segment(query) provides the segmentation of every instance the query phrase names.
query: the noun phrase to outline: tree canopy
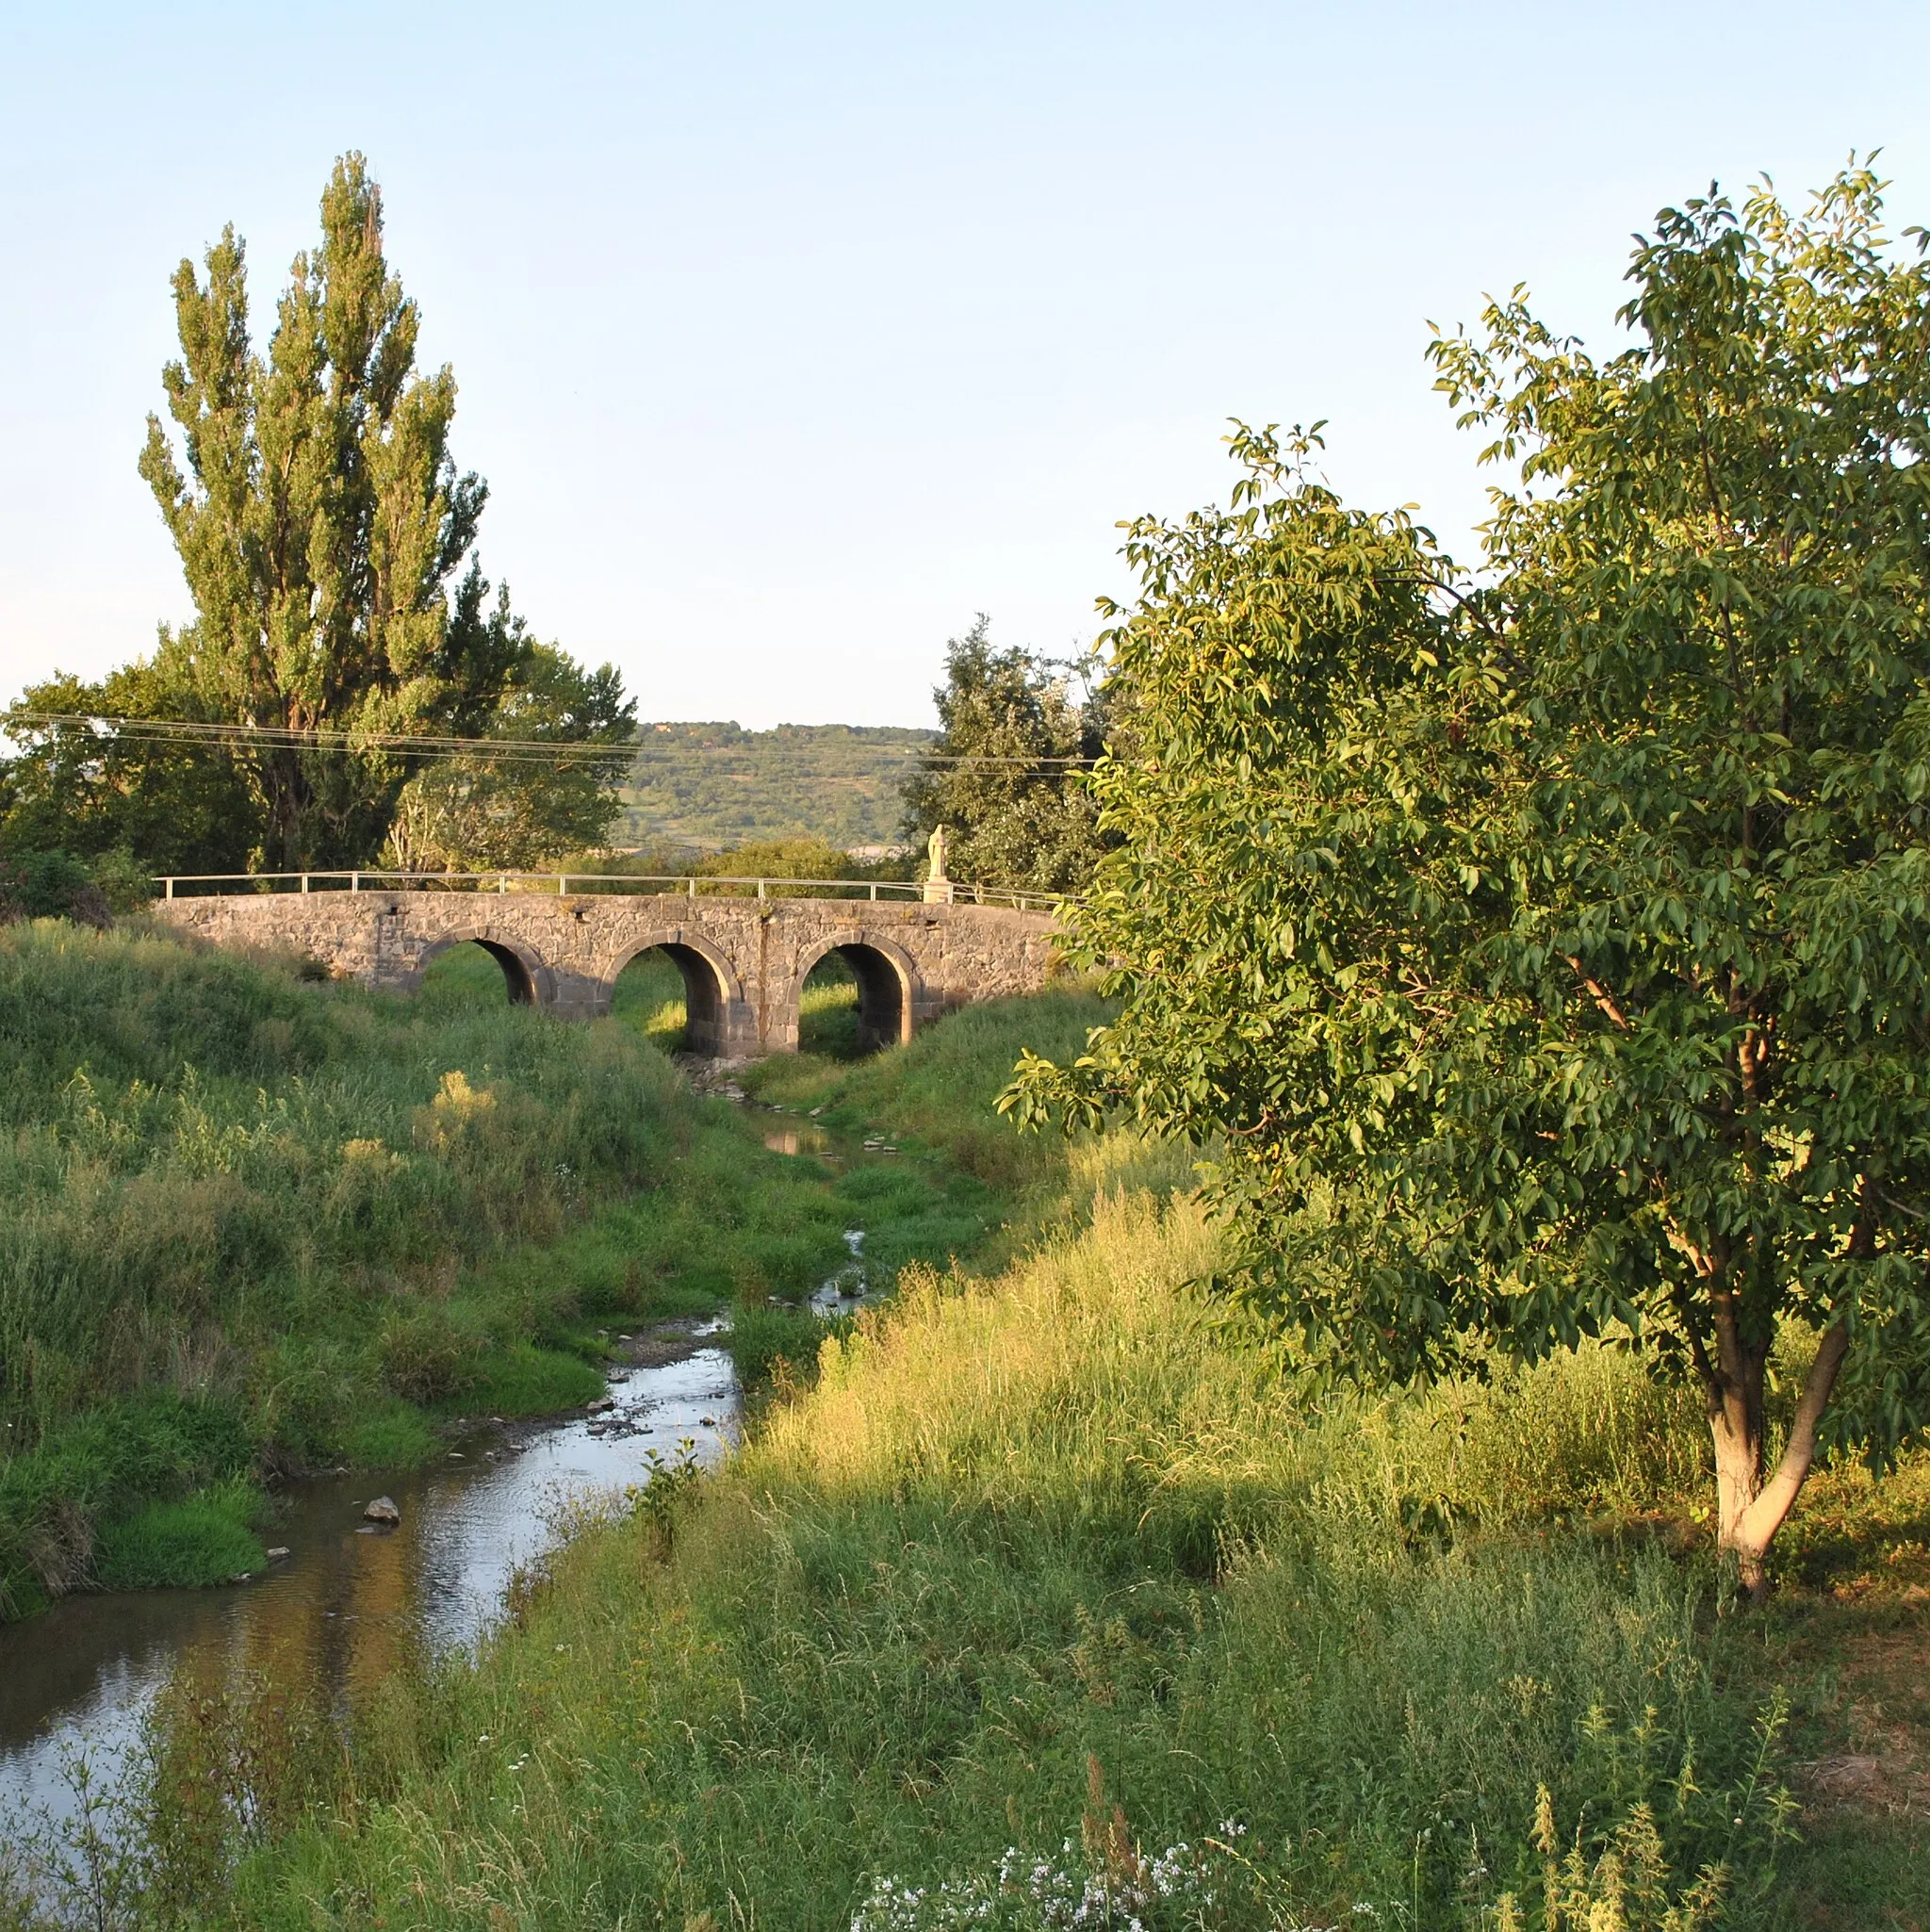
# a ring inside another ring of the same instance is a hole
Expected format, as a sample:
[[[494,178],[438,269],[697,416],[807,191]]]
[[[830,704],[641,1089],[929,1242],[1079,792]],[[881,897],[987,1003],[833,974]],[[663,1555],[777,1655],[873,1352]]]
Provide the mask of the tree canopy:
[[[1219,1142],[1213,1188],[1241,1236],[1237,1278],[1353,1370],[1431,1375],[1497,1350],[1530,1358],[1588,1334],[1624,1339],[1701,1390],[1715,1444],[1720,1538],[1751,1587],[1820,1446],[1890,1455],[1930,1414],[1930,269],[1889,248],[1875,177],[1854,168],[1797,212],[1762,188],[1739,207],[1718,193],[1662,213],[1630,266],[1629,348],[1602,361],[1536,320],[1520,291],[1432,349],[1440,386],[1516,478],[1496,491],[1479,571],[1460,570],[1408,513],[1350,510],[1313,472],[1319,436],[1239,432],[1234,504],[1130,531],[1142,594],[1103,640],[1136,753],[1102,762],[1093,783],[1114,847],[1074,920],[1077,946],[1125,1003],[1074,1066],[1023,1062],[1006,1106],[1080,1120],[1120,1105],[1152,1125]],[[1768,1369],[1776,1351],[1799,1386],[1775,1467],[1766,1467]]]
[[[155,657],[98,687],[59,680],[28,692],[8,725],[43,769],[26,787],[72,803],[92,785],[92,820],[117,821],[154,864],[186,838],[202,856],[232,846],[286,869],[369,862],[385,846],[451,861],[502,862],[580,843],[592,818],[609,824],[620,746],[634,728],[613,669],[588,672],[532,637],[482,574],[474,545],[488,489],[450,455],[455,375],[416,368],[419,315],[384,257],[382,195],[360,155],[345,155],[321,195],[319,245],[295,259],[264,354],[249,341],[246,249],[230,227],[206,254],[204,277],[184,260],[173,281],[182,354],[161,372],[174,435],[151,417],[140,465],[179,551],[195,609],[193,623],[162,634]],[[34,723],[46,712],[231,723],[258,732],[216,760],[188,750],[161,759],[140,739]],[[477,757],[451,772],[398,740],[428,735],[584,744],[582,758]],[[189,837],[144,824],[141,798],[186,786],[186,824],[221,816]],[[237,814],[234,776],[248,805]]]
[[[51,724],[44,719],[200,719],[201,697],[176,651],[122,667],[95,683],[62,675],[30,688],[0,722],[22,751],[0,766],[0,853],[21,857],[56,853],[96,868],[111,855],[144,873],[222,873],[244,869],[262,840],[256,795],[231,756],[192,743],[85,723]]]
[[[982,613],[963,637],[947,642],[946,682],[933,692],[942,731],[906,788],[905,835],[921,846],[940,822],[947,825],[953,876],[974,883],[1065,892],[1082,888],[1101,849],[1097,809],[1086,783],[1086,761],[1100,754],[1104,726],[1098,699],[1089,692],[1075,696],[1071,667],[1042,661],[1022,648],[995,649],[990,643],[989,620]]]

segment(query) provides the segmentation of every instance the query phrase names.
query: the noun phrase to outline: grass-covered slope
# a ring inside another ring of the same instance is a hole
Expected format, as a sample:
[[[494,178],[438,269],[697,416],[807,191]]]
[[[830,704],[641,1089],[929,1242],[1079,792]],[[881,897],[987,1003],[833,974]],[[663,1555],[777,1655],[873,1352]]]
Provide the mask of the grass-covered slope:
[[[770,730],[745,730],[734,723],[646,723],[640,728],[638,752],[613,837],[623,845],[687,844],[708,850],[759,841],[813,835],[842,848],[892,843],[902,836],[902,784],[918,753],[930,749],[938,733],[919,727],[781,726]]]
[[[903,1050],[860,1059],[821,1052],[772,1056],[750,1068],[744,1077],[760,1101],[806,1110],[845,1132],[887,1128],[902,1142],[926,1149],[1011,1198],[1064,1179],[1063,1148],[1051,1138],[1021,1135],[994,1112],[993,1102],[1009,1080],[1022,1045],[1054,1058],[1071,1058],[1085,1049],[1088,1033],[1108,1018],[1110,1007],[1086,987],[1071,982],[1051,992],[968,1007],[917,1036]],[[810,1011],[814,987],[806,986],[807,1018],[817,1017],[823,1034],[835,1041],[838,988],[826,986],[816,1015]]]
[[[1695,1514],[1705,1489],[1701,1424],[1607,1349],[1422,1396],[1325,1395],[1195,1286],[1217,1259],[1180,1152],[1129,1141],[1000,1143],[987,1106],[1021,1041],[1064,1052],[1095,1015],[1075,994],[967,1012],[871,1063],[773,1062],[758,1084],[782,1105],[890,1130],[902,1149],[903,1222],[1002,1215],[1027,1248],[995,1276],[968,1240],[957,1271],[935,1240],[897,1298],[831,1338],[718,1477],[656,1482],[623,1518],[583,1530],[516,1596],[510,1624],[479,1658],[391,1678],[341,1738],[290,1686],[183,1684],[160,1708],[149,1896],[196,1923],[274,1927],[860,1927],[869,1932],[1139,1923],[1146,1930],[1357,1925],[1690,1927],[1922,1926],[1930,1916],[1930,1844],[1913,1797],[1930,1777],[1930,1711],[1921,1710],[1930,1469],[1918,1459],[1882,1487],[1853,1468],[1824,1472],[1791,1528],[1782,1600],[1769,1613],[1728,1613]],[[760,1150],[742,1118],[665,1087],[652,1105],[675,1176],[574,1223],[543,1256],[580,1301],[674,1290],[689,1253],[744,1307],[761,1307],[800,1228],[836,1229],[886,1162],[830,1179]],[[222,1510],[248,1499],[220,1479],[263,1414],[244,1375],[224,1408],[186,1400],[162,1377],[112,1411],[155,1460],[205,1466],[193,1533],[218,1540]],[[446,1304],[481,1309],[524,1274],[518,1236],[463,1264]],[[568,1036],[583,1070],[629,1067],[655,991],[609,1026]],[[432,1005],[373,1010],[388,1048],[436,1023]],[[407,1116],[431,1127],[444,1066],[431,1054]],[[447,1023],[515,1029],[536,1017],[489,1013]],[[314,989],[328,1016],[369,1004]]]
[[[914,1270],[899,1299],[824,1346],[815,1384],[763,1414],[752,1443],[725,1472],[576,1539],[482,1659],[388,1701],[303,1789],[309,1820],[245,1862],[237,1910],[263,1925],[946,1927],[1070,1925],[1079,1891],[1097,1887],[1145,1927],[1497,1926],[1512,1892],[1518,1924],[1751,1927],[1924,1923],[1922,1826],[1824,1795],[1817,1767],[1866,1762],[1865,1643],[1922,1645],[1921,1547],[1930,1473],[1912,1463],[1885,1489],[1853,1469],[1820,1479],[1777,1612],[1728,1617],[1693,1514],[1705,1484],[1700,1420],[1607,1349],[1420,1397],[1324,1396],[1194,1286],[1218,1258],[1181,1153],[1115,1138],[1100,1143],[1019,1142],[1005,1204],[1046,1235],[999,1276]],[[755,1075],[765,1097],[932,1145],[1005,1133],[987,1109],[1021,1037],[1063,1050],[1095,1016],[1076,996],[969,1011],[873,1062],[771,1061]]]
[[[1153,1900],[1143,1924],[1492,1926],[1507,1891],[1544,1924],[1543,1828],[1584,1848],[1574,1923],[1661,1926],[1661,1915],[1587,1919],[1611,1882],[1595,1870],[1607,1849],[1666,1901],[1721,1864],[1727,1915],[1673,1923],[1768,1926],[1780,1895],[1759,1860],[1779,1833],[1790,1751],[1748,1629],[1715,1623],[1712,1577],[1651,1538],[1562,1531],[1554,1520],[1670,1495],[1692,1451],[1623,1362],[1598,1351],[1507,1384],[1430,1400],[1315,1404],[1186,1289],[1215,1254],[1196,1210],[1144,1195],[1102,1196],[1089,1227],[1067,1231],[995,1283],[929,1277],[827,1351],[816,1387],[768,1416],[752,1448],[693,1496],[581,1537],[482,1662],[392,1703],[308,1824],[244,1866],[238,1909],[250,1924],[846,1927],[1062,1924],[1025,1895],[1035,1867],[1124,1888],[1146,1855],[1184,1842],[1217,1865],[1218,1907]],[[1001,1894],[996,1875],[1013,1847],[1021,1883]]]
[[[179,1561],[146,1562],[141,1551],[170,1539],[204,1550],[203,1575],[228,1574],[260,1547],[239,1501],[207,1520],[117,1528],[142,1500],[168,1506],[199,1488],[324,1459],[391,1465],[426,1454],[437,1410],[541,1411],[582,1400],[599,1386],[590,1317],[662,1315],[809,1287],[842,1260],[846,1210],[809,1175],[763,1151],[722,1105],[697,1100],[633,1026],[565,1027],[450,976],[412,1002],[305,982],[290,967],[191,949],[168,937],[94,933],[55,923],[0,930],[0,1614],[16,1613],[80,1581],[184,1580]]]

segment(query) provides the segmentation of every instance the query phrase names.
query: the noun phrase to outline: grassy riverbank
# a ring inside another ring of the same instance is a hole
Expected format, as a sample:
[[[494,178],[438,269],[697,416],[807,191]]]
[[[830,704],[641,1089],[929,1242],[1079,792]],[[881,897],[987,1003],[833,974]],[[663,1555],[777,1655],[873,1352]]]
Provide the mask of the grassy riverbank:
[[[1060,1204],[1028,1252],[993,1277],[913,1269],[899,1299],[823,1349],[817,1382],[764,1414],[750,1446],[716,1479],[660,1486],[632,1515],[581,1532],[530,1588],[483,1658],[395,1684],[343,1753],[321,1748],[267,1768],[242,1747],[257,1717],[244,1695],[167,1734],[159,1814],[183,1882],[204,1898],[233,1858],[232,1923],[272,1927],[614,1927],[1061,1925],[1080,1887],[1099,1887],[1147,1927],[1469,1926],[1527,1925],[1921,1927],[1930,1917],[1921,1678],[1930,1471],[1918,1460],[1880,1488],[1854,1470],[1826,1473],[1811,1492],[1771,1613],[1735,1612],[1704,1552],[1701,1426],[1604,1350],[1420,1399],[1322,1397],[1190,1286],[1216,1259],[1183,1157],[1124,1139],[1019,1154]],[[967,1014],[867,1066],[781,1062],[758,1075],[762,1091],[912,1140],[921,1108],[934,1145],[946,1132],[941,1089],[973,1114],[990,1097],[985,1071],[1038,1014]],[[244,1814],[282,1820],[264,1842],[191,1828],[168,1794],[214,1772]],[[1088,1017],[1068,1002],[1045,1024],[1078,1029]]]
[[[624,1928],[1028,1926],[1070,1924],[1063,1888],[1157,1892],[1134,1908],[1145,1927],[1498,1926],[1510,1892],[1523,1925],[1920,1927],[1930,1922],[1930,1701],[1922,1697],[1930,1465],[1917,1458],[1886,1485],[1837,1469],[1805,1496],[1770,1613],[1736,1613],[1706,1554],[1702,1426],[1604,1350],[1419,1398],[1339,1398],[1302,1384],[1279,1354],[1192,1286],[1217,1257],[1182,1154],[1132,1141],[1007,1140],[989,1104],[1021,1041],[1068,1052],[1098,1011],[1072,992],[965,1013],[869,1063],[801,1056],[755,1070],[760,1096],[793,1112],[745,1119],[662,1087],[649,1119],[701,1171],[714,1130],[718,1187],[646,1178],[632,1222],[595,1215],[543,1253],[545,1270],[581,1276],[578,1309],[632,1288],[630,1263],[678,1212],[740,1218],[698,1251],[739,1257],[705,1288],[763,1308],[741,1271],[812,1202],[831,1240],[866,1187],[912,1263],[902,1294],[799,1362],[800,1320],[770,1340],[793,1365],[745,1449],[717,1478],[658,1483],[627,1516],[585,1529],[517,1596],[510,1624],[480,1658],[392,1678],[341,1743],[290,1691],[179,1685],[159,1735],[153,1921],[278,1927]],[[828,1180],[747,1138],[811,1117],[890,1136],[900,1155]],[[664,991],[639,978],[610,1027],[557,1030],[581,1068],[629,1067]],[[430,1007],[382,1010],[382,1025],[442,1025]],[[515,1267],[515,1248],[466,1265],[480,1283]],[[491,1010],[448,1023],[517,1027],[537,1018]],[[440,1069],[418,1072],[433,1122]]]
[[[76,1583],[203,1580],[259,1565],[263,1524],[256,1473],[332,1462],[406,1466],[434,1451],[436,1419],[457,1412],[537,1413],[581,1401],[600,1387],[598,1320],[640,1320],[805,1290],[842,1262],[848,1210],[814,1177],[761,1148],[727,1106],[692,1096],[661,1053],[632,1027],[564,1028],[476,990],[460,965],[411,1003],[304,981],[293,962],[252,961],[193,950],[168,937],[96,933],[52,923],[0,931],[0,1614],[21,1614]]]
[[[251,960],[188,948],[170,935],[110,934],[49,923],[0,930],[0,1618],[31,1612],[69,1587],[209,1581],[259,1566],[271,1520],[258,1478],[318,1465],[408,1467],[438,1452],[436,1424],[458,1414],[539,1414],[581,1402],[601,1387],[602,1328],[731,1306],[735,1352],[748,1383],[812,1359],[820,1329],[791,1303],[846,1262],[845,1229],[863,1227],[874,1275],[979,1252],[1052,1155],[1045,1147],[989,1176],[924,1149],[835,1174],[774,1153],[738,1108],[691,1093],[664,1056],[679,1043],[680,983],[667,961],[644,961],[622,977],[612,1022],[570,1028],[507,1003],[499,968],[473,946],[446,955],[414,1001],[305,980],[296,961]],[[982,1107],[1004,1068],[973,1065],[967,1089],[939,1046],[940,1082],[962,1113]],[[831,982],[811,994],[831,1045],[847,1032],[852,989]],[[1084,1014],[1045,1001],[1033,1016],[1040,1045],[1057,1047]],[[933,1052],[921,1042],[903,1064],[918,1078]],[[829,1060],[809,1063],[824,1080],[853,1072]]]

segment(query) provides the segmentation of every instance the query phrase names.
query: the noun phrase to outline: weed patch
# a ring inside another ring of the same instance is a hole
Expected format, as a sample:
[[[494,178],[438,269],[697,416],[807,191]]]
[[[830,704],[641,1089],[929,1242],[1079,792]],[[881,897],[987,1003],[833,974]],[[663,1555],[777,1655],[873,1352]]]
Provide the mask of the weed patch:
[[[108,1523],[102,1530],[94,1564],[94,1581],[104,1589],[200,1585],[226,1581],[242,1573],[259,1571],[267,1561],[259,1531],[265,1499],[254,1483],[231,1480],[177,1501],[148,1503],[125,1518]]]

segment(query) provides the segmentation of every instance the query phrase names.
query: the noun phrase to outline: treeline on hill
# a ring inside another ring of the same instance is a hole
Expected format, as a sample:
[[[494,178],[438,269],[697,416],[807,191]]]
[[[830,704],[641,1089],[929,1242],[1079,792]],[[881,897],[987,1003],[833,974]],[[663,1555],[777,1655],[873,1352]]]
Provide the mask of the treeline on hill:
[[[734,723],[656,723],[641,727],[635,761],[620,793],[621,806],[609,836],[614,845],[649,850],[711,852],[744,844],[807,839],[845,851],[891,847],[902,840],[902,788],[918,754],[932,745],[935,733],[912,728],[783,725],[770,730],[745,730]]]
[[[938,824],[948,827],[951,876],[970,882],[1050,892],[1080,890],[1105,844],[1088,775],[1107,743],[1108,705],[1096,661],[1061,664],[1021,647],[995,647],[983,614],[945,648],[945,680],[934,691],[940,731],[879,728],[783,726],[770,731],[745,731],[734,724],[646,726],[613,840],[674,863],[682,852],[714,852],[803,841],[875,860],[899,847],[913,868],[923,868],[925,843]]]
[[[499,697],[492,732],[586,746],[581,760],[398,755],[412,775],[398,787],[383,840],[354,862],[424,871],[562,867],[597,874],[909,878],[924,876],[928,835],[940,821],[948,827],[951,876],[973,883],[1078,892],[1104,846],[1088,770],[1104,745],[1104,690],[1074,687],[1076,670],[1017,648],[992,649],[984,617],[946,649],[946,681],[934,692],[943,729],[782,726],[752,732],[731,724],[645,725],[627,783],[604,745],[629,716],[613,673],[585,677],[561,653],[533,644]],[[191,688],[196,666],[192,631],[94,684],[60,678],[28,689],[7,717],[23,755],[0,764],[0,908],[12,916],[69,913],[94,923],[139,906],[159,874],[257,870],[268,863],[261,794],[246,755],[187,734],[143,735],[139,720],[213,720]],[[80,721],[104,716],[138,721],[116,730]]]

